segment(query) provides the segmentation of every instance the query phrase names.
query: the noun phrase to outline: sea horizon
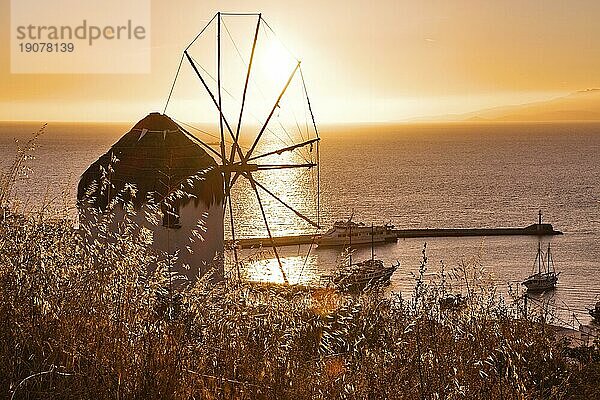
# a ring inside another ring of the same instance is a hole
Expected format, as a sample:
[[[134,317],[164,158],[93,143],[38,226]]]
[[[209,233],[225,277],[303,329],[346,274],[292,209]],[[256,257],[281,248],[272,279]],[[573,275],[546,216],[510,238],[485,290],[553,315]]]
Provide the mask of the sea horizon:
[[[398,228],[478,228],[523,227],[536,222],[541,209],[545,220],[565,235],[541,239],[553,243],[556,261],[563,273],[556,295],[557,301],[566,303],[581,321],[589,321],[586,309],[600,293],[600,282],[593,279],[593,271],[600,267],[600,221],[597,217],[600,200],[595,178],[600,172],[600,123],[561,122],[538,124],[509,123],[423,124],[338,126],[322,130],[321,149],[321,225],[326,230],[336,220],[345,220],[353,213],[355,221],[379,224],[390,222]],[[31,205],[44,196],[66,194],[74,213],[76,187],[80,174],[134,124],[107,123],[68,124],[48,124],[48,132],[40,137],[34,160],[29,164],[32,172],[22,195],[29,196]],[[426,241],[432,259],[455,265],[462,259],[477,256],[497,278],[495,283],[504,289],[509,282],[517,285],[529,273],[537,244],[536,237],[482,237],[478,238],[429,238],[400,240],[396,245],[386,245],[375,251],[386,263],[399,259],[404,267],[392,278],[391,290],[410,291],[422,246]],[[320,276],[329,274],[339,261],[339,254],[331,250],[320,250],[309,258],[301,277],[296,270],[297,250],[282,248],[281,253],[290,276],[307,284],[318,281]],[[270,203],[266,204],[274,236],[314,233],[314,229],[301,224]],[[238,237],[266,237],[260,215],[243,213],[236,230]],[[247,273],[251,280],[279,281],[278,266],[269,258],[249,267]],[[0,146],[7,155],[13,147],[11,123],[0,123]],[[304,207],[303,192],[299,191],[289,201],[316,219],[314,207]],[[253,204],[248,189],[243,187],[233,195],[240,204]],[[19,124],[19,139],[27,137],[35,123]],[[366,257],[369,249],[357,249],[357,257]],[[590,278],[598,289],[588,291]],[[229,222],[225,221],[226,238],[230,235]],[[439,266],[437,262],[431,267],[434,272]],[[309,250],[300,245],[300,253]],[[587,252],[589,259],[580,257]]]

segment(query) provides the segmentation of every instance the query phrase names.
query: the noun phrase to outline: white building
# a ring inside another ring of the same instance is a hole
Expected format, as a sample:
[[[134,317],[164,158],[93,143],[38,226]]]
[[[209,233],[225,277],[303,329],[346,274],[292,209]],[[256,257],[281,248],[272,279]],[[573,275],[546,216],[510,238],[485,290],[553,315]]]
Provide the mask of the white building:
[[[221,172],[213,158],[193,140],[185,130],[166,115],[151,113],[139,122],[83,173],[78,186],[78,203],[81,226],[88,226],[85,230],[93,236],[99,233],[95,227],[98,215],[103,216],[110,212],[116,221],[122,219],[124,201],[132,201],[135,211],[134,222],[152,231],[154,248],[165,254],[175,254],[178,250],[178,258],[173,267],[173,271],[184,275],[192,282],[214,267],[218,276],[223,276],[223,250],[224,246],[223,209],[224,190]],[[147,211],[160,209],[155,218],[149,218]],[[130,197],[131,188],[135,188],[136,196]],[[117,203],[113,208],[111,202]],[[117,229],[115,222],[113,228]]]

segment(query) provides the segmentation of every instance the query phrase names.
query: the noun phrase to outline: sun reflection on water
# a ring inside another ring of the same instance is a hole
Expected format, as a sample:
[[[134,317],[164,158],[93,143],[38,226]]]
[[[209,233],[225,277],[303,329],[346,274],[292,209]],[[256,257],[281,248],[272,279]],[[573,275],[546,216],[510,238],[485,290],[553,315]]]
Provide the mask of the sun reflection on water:
[[[307,258],[304,254],[299,256],[290,256],[280,257],[283,269],[287,277],[289,284],[296,285],[320,285],[322,279],[315,269],[315,256],[310,254]],[[262,258],[243,264],[242,275],[243,278],[250,281],[276,283],[285,283],[277,260],[273,255],[268,258]]]
[[[292,208],[316,222],[317,212],[317,185],[316,168],[295,168],[291,169],[278,169],[255,172],[253,174],[254,179]],[[251,185],[245,178],[240,178],[235,184],[232,190],[232,200],[234,211],[236,238],[249,237],[264,237],[268,236],[264,220],[263,220],[256,194]],[[259,195],[273,236],[282,236],[315,233],[315,228],[299,217],[262,189],[258,188]],[[260,159],[259,165],[281,165],[304,164],[315,161],[315,155],[308,149],[304,152],[285,152],[281,154],[274,154]],[[275,140],[269,140],[262,144],[256,154],[264,154],[280,148],[285,145]],[[231,227],[226,217],[225,226],[226,237],[231,237]]]

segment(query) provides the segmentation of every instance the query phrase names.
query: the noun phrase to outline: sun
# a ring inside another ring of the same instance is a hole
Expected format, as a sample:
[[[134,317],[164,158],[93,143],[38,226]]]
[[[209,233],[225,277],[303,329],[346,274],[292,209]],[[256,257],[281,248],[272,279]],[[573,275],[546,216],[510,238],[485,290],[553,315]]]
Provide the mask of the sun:
[[[288,79],[298,62],[282,44],[277,39],[271,38],[267,38],[262,50],[258,53],[260,66],[264,73],[268,75],[269,80],[278,86],[282,86]]]

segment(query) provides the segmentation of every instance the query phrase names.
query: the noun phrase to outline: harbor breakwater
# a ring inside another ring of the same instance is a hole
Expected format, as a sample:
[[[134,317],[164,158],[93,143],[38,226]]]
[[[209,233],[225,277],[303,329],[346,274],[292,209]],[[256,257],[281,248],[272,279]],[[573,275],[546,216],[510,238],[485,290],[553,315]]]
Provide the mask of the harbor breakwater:
[[[394,229],[397,238],[417,238],[440,237],[497,236],[541,236],[562,235],[561,231],[555,230],[552,224],[545,223],[541,224],[537,223],[526,227],[516,228],[450,228],[400,229]],[[307,234],[305,235],[300,235],[273,237],[273,243],[271,243],[271,239],[267,237],[257,238],[245,238],[236,240],[238,247],[243,248],[266,247],[274,244],[277,246],[288,246],[308,244],[315,244],[321,234]],[[227,244],[232,245],[231,240]]]

